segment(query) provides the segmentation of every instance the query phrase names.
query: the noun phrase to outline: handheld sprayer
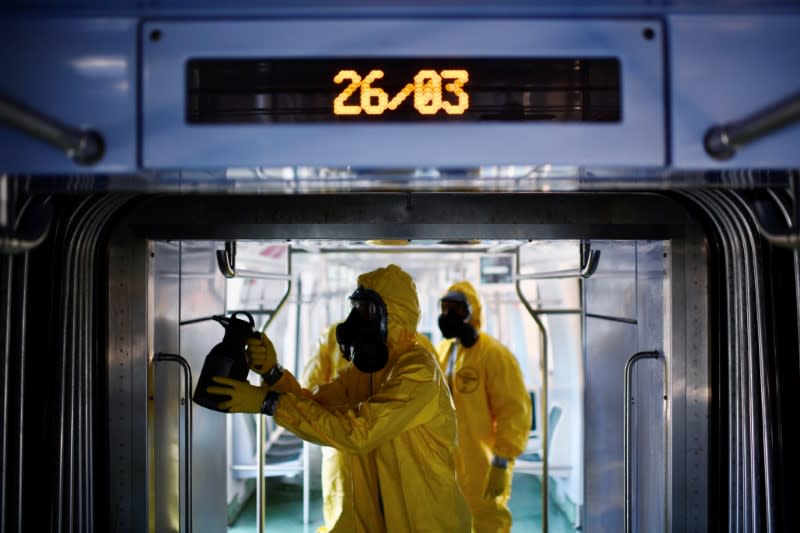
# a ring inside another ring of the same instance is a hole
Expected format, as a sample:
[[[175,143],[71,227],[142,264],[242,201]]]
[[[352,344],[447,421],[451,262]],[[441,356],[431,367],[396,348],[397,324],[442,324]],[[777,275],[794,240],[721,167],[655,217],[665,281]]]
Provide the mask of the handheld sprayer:
[[[237,311],[232,314],[230,318],[220,315],[216,315],[211,318],[225,327],[225,333],[221,342],[214,346],[206,357],[193,397],[194,402],[209,409],[221,412],[228,412],[217,408],[218,403],[227,400],[228,397],[207,393],[206,388],[215,384],[212,380],[212,376],[224,376],[242,381],[246,380],[249,370],[245,353],[246,342],[248,338],[260,339],[262,335],[256,330],[253,317],[247,311]],[[240,314],[247,315],[248,322],[235,317]]]

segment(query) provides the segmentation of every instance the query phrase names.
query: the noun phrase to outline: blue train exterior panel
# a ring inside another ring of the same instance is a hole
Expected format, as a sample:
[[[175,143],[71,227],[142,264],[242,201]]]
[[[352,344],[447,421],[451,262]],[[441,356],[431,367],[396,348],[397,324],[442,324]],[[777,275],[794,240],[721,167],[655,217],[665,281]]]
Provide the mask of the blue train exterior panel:
[[[675,15],[668,18],[670,50],[671,93],[672,163],[676,169],[737,168],[790,168],[800,166],[800,123],[795,123],[744,146],[729,161],[715,161],[704,151],[703,140],[706,130],[714,125],[736,121],[767,107],[793,94],[800,94],[800,15]]]
[[[0,92],[40,114],[71,128],[96,130],[104,137],[106,152],[95,166],[82,166],[72,162],[63,152],[23,133],[0,125],[0,172],[27,174],[52,174],[129,173],[136,170],[137,130],[137,20],[125,18],[1,18],[0,23],[4,52],[0,57]]]
[[[319,166],[352,167],[470,167],[496,165],[550,165],[599,169],[652,182],[690,170],[797,168],[800,164],[800,124],[791,125],[745,146],[730,161],[716,161],[705,152],[702,140],[709,127],[740,119],[800,90],[800,43],[795,37],[800,15],[789,13],[762,15],[704,15],[693,13],[666,16],[664,28],[659,19],[390,19],[261,19],[224,21],[179,19],[146,22],[128,16],[13,16],[0,19],[6,52],[0,59],[0,68],[9,75],[0,77],[0,92],[59,122],[74,128],[97,130],[105,139],[106,153],[95,166],[77,166],[60,151],[7,126],[0,126],[0,172],[37,175],[138,174],[171,176],[176,172],[209,172],[220,177],[230,167]],[[329,124],[188,124],[186,118],[186,63],[193,58],[255,58],[362,57],[366,58],[435,57],[618,57],[621,67],[621,121],[616,123],[536,122]],[[150,38],[155,29],[162,33],[158,41]],[[646,28],[654,30],[649,39],[643,37]]]

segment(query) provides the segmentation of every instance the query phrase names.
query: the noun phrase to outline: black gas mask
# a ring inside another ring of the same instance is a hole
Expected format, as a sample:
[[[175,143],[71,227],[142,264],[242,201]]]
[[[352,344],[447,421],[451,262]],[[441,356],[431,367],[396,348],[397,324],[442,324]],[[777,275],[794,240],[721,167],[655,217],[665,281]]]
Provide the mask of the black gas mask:
[[[471,308],[467,299],[461,292],[451,292],[446,295],[440,300],[441,310],[438,320],[438,325],[443,336],[448,339],[457,338],[462,345],[466,347],[470,347],[476,343],[478,338],[478,333],[474,327],[469,323],[471,316]]]
[[[385,304],[378,293],[370,289],[358,288],[350,297],[352,309],[347,319],[336,326],[336,338],[345,359],[353,362],[357,369],[366,373],[372,373],[384,368],[388,360],[388,349],[386,344],[387,334],[387,314]]]

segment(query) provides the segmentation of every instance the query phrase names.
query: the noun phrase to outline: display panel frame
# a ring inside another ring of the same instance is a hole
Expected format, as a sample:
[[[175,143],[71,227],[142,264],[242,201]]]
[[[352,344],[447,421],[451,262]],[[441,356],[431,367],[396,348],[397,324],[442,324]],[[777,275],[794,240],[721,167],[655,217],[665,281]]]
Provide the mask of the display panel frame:
[[[508,19],[485,20],[445,19],[321,19],[313,20],[191,21],[170,20],[146,22],[142,27],[142,166],[146,169],[214,170],[234,167],[305,166],[362,167],[448,167],[537,164],[591,166],[613,165],[623,160],[632,167],[660,167],[666,163],[663,49],[661,24],[658,20]],[[186,123],[185,77],[187,61],[196,58],[320,58],[365,57],[386,58],[467,57],[472,58],[615,57],[620,63],[623,117],[619,123],[488,122],[484,123],[282,124],[195,125]]]
[[[186,65],[186,122],[192,124],[252,124],[359,123],[522,122],[620,122],[622,117],[619,59],[614,58],[458,58],[264,58],[248,59],[192,58]]]

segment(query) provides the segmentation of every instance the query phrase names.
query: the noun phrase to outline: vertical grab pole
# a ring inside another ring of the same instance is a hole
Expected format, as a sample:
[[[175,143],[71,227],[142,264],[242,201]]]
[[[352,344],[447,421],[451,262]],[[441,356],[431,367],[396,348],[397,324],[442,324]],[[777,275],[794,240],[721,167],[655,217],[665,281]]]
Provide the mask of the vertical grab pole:
[[[266,438],[266,432],[265,415],[259,413],[256,417],[256,432],[258,436],[256,444],[257,464],[257,469],[258,479],[256,483],[256,500],[257,504],[256,515],[256,531],[259,533],[264,533],[265,523],[266,491],[265,468],[265,453],[264,446]],[[261,329],[264,333],[287,300],[292,288],[292,283],[291,279],[292,271],[292,262],[291,247],[287,251],[286,283],[287,281],[286,290],[282,298]]]
[[[549,432],[548,381],[549,370],[548,365],[548,342],[547,333],[538,311],[534,310],[523,294],[520,285],[521,280],[517,278],[515,285],[518,296],[528,312],[536,323],[540,331],[542,339],[542,397],[540,403],[540,420],[542,448],[542,464],[543,468],[542,483],[542,529],[543,533],[548,533],[549,471],[548,473],[549,451],[548,436]],[[518,277],[520,270],[520,249],[516,248],[516,271]]]
[[[630,467],[630,399],[631,395],[630,391],[631,377],[632,370],[636,363],[642,359],[652,358],[657,359],[661,357],[659,351],[643,351],[636,353],[629,358],[625,365],[624,382],[624,509],[625,533],[630,533],[632,529],[631,518]],[[663,384],[666,386],[666,379]]]
[[[190,397],[192,385],[191,368],[187,361],[179,355],[173,354],[158,353],[154,356],[156,361],[175,362],[179,364],[183,371],[185,386],[186,397],[182,398],[184,408],[185,434],[184,459],[184,508],[186,531],[188,533],[192,533],[192,407]]]
[[[297,296],[295,334],[295,356],[294,367],[297,374],[300,375],[301,365],[300,359],[302,327],[301,328],[303,298],[301,278],[298,275],[297,286]],[[309,455],[308,443],[304,439],[302,450],[303,472],[303,522],[306,526],[309,522],[310,478],[308,465]]]

